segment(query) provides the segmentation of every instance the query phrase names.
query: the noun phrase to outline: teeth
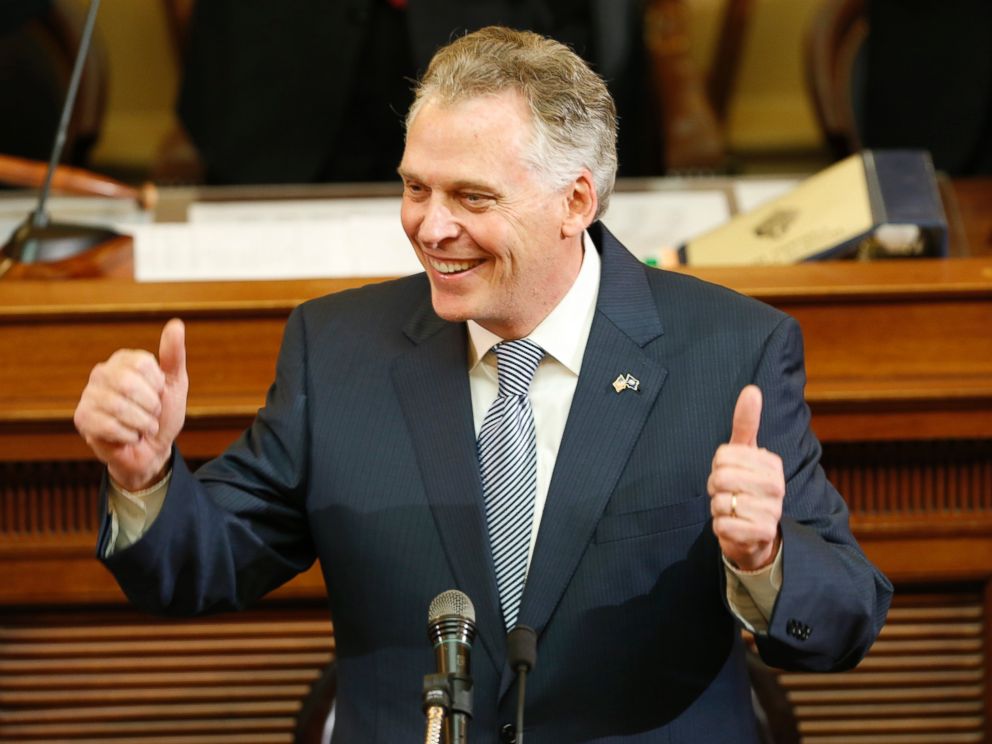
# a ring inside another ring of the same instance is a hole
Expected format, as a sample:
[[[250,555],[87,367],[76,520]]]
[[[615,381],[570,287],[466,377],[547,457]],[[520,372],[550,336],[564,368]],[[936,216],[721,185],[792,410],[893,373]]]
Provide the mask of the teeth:
[[[445,274],[458,272],[467,270],[481,263],[481,260],[465,261],[440,261],[433,259],[429,259],[431,266],[438,271]]]

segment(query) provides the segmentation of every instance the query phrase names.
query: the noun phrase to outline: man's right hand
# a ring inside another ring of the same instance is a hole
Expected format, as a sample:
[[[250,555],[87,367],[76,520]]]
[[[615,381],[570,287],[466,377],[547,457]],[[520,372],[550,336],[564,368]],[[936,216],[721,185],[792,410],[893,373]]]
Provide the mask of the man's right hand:
[[[173,318],[165,326],[161,336],[158,361],[149,351],[120,349],[106,361],[95,366],[75,411],[74,420],[77,429],[100,461],[106,463],[111,478],[127,491],[137,491],[155,484],[167,473],[173,443],[184,424],[188,386],[185,345],[185,330],[182,321]]]

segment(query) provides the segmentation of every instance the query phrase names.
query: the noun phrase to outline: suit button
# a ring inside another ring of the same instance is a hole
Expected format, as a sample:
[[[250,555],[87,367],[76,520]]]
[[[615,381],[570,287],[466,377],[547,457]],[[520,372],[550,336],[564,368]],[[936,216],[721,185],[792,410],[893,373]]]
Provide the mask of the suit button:
[[[810,637],[812,629],[806,624],[794,619],[790,619],[787,623],[787,633],[798,640],[805,641]]]
[[[516,735],[515,726],[511,724],[504,724],[500,730],[500,740],[501,744],[514,744],[516,740]]]

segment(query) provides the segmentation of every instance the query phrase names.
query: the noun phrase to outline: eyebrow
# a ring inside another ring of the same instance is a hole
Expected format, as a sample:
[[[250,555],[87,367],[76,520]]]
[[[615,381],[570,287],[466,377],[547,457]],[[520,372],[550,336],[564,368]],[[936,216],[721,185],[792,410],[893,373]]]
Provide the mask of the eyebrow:
[[[472,180],[465,179],[451,183],[446,189],[453,191],[463,191],[467,190],[476,191],[480,191],[496,195],[499,193],[492,185]],[[401,179],[407,179],[421,182],[425,180],[412,173],[406,171],[398,167],[397,172]]]

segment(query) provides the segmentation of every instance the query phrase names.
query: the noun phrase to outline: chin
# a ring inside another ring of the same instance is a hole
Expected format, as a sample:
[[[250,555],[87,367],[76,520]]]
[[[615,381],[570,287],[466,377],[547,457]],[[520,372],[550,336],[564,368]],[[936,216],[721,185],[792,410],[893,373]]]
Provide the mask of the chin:
[[[432,303],[435,313],[444,320],[451,322],[463,322],[475,317],[471,309],[459,303],[454,303],[446,301],[438,301],[436,297]]]

